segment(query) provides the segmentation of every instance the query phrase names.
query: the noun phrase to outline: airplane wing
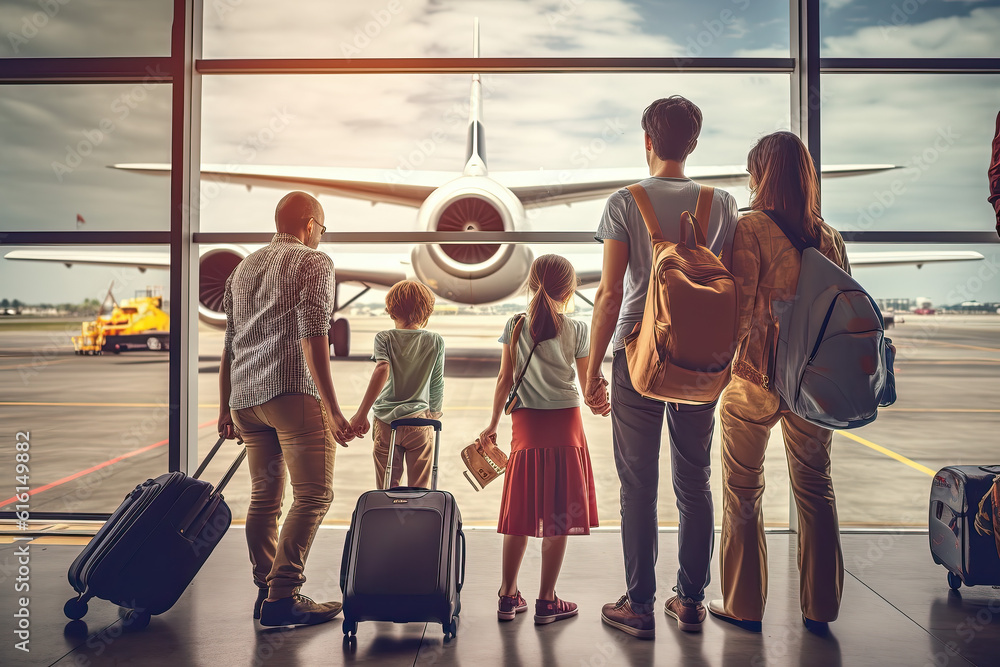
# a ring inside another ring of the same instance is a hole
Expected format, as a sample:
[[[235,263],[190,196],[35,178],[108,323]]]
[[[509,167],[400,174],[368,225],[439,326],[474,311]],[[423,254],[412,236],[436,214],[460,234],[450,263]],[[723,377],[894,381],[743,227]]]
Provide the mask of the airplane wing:
[[[285,166],[272,166],[237,164],[204,164],[201,173],[203,180],[244,185],[249,188],[254,186],[301,189],[316,194],[327,194],[356,199],[417,207],[438,187],[460,176],[460,173],[427,171],[379,169]],[[111,164],[114,169],[154,175],[169,175],[171,168],[169,164],[144,164]]]
[[[278,188],[293,187],[320,194],[327,194],[374,202],[381,202],[417,207],[438,187],[460,176],[456,173],[428,171],[323,167],[204,164],[202,168],[201,177],[208,181]],[[614,168],[606,169],[490,172],[490,177],[508,188],[527,206],[538,207],[572,203],[605,197],[619,189],[648,177],[648,171],[643,168]],[[705,184],[722,187],[745,185],[747,177],[745,166],[724,166],[720,167],[691,167],[686,171],[690,177]],[[897,168],[893,165],[875,164],[859,165],[830,165],[823,168],[823,176],[827,178],[869,174]],[[112,168],[146,174],[167,175],[170,171],[170,164],[114,164]]]
[[[887,251],[860,252],[849,253],[849,258],[852,268],[914,265],[920,268],[925,264],[934,263],[972,261],[983,260],[984,256],[980,252],[970,251]],[[580,290],[596,288],[600,281],[602,269],[602,255],[598,253],[565,253],[566,258],[570,260],[576,270]],[[540,255],[548,251],[540,250]]]
[[[571,203],[602,198],[620,189],[649,177],[648,169],[643,168],[613,168],[609,169],[516,171],[505,172],[491,171],[489,176],[507,187],[527,206],[539,207]],[[723,166],[719,167],[690,167],[685,171],[689,177],[701,183],[719,187],[744,186],[748,177],[745,166]],[[900,168],[890,164],[856,164],[852,165],[827,165],[822,171],[823,178],[831,178],[862,175]]]
[[[107,251],[67,250],[15,250],[5,254],[5,259],[16,260],[59,263],[69,267],[76,264],[83,265],[131,267],[144,271],[148,269],[169,269],[169,253],[138,253]],[[369,286],[379,286],[387,288],[407,277],[405,269],[397,257],[395,262],[381,256],[375,261],[364,255],[357,255],[354,262],[342,262],[334,258],[335,274],[338,283],[351,283]]]
[[[974,251],[868,251],[852,253],[848,252],[848,257],[852,267],[869,266],[915,265],[919,268],[928,263],[975,261],[985,259],[981,253]]]

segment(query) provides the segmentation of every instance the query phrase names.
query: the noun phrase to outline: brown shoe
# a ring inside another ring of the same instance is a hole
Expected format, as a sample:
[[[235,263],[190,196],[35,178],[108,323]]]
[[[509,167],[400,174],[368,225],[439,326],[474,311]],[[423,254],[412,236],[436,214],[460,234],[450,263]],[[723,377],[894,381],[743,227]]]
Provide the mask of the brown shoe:
[[[664,610],[667,615],[677,620],[679,629],[686,632],[700,632],[707,614],[703,604],[699,601],[684,599],[679,595],[675,595],[666,601]]]
[[[758,633],[762,632],[762,622],[758,621],[742,619],[728,613],[725,609],[723,600],[711,600],[708,605],[708,609],[711,614],[717,618],[752,632]]]
[[[338,602],[318,603],[303,595],[296,593],[289,597],[270,602],[266,600],[262,603],[260,621],[261,625],[266,626],[313,625],[329,621],[336,617],[342,610],[342,603]]]
[[[623,595],[617,602],[604,605],[602,612],[602,621],[607,624],[635,637],[646,639],[652,639],[655,635],[655,621],[653,613],[641,614],[635,613],[632,609],[627,595]]]

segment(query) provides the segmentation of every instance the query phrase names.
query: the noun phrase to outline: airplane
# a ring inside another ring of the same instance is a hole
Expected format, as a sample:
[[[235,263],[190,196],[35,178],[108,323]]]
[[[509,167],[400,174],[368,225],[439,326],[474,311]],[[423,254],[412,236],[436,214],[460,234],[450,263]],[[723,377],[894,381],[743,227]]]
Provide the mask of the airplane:
[[[561,205],[607,197],[614,192],[649,176],[645,168],[590,169],[555,172],[535,171],[490,172],[487,167],[480,74],[472,74],[466,160],[463,172],[411,171],[405,176],[391,170],[350,168],[203,164],[201,180],[244,185],[301,190],[380,203],[392,203],[417,209],[417,228],[440,232],[523,231],[527,228],[525,208]],[[408,261],[398,256],[333,256],[338,289],[333,311],[338,314],[371,287],[387,288],[404,278],[417,278],[440,297],[463,304],[487,304],[505,300],[523,289],[534,254],[528,244],[514,243],[420,244],[413,247]],[[240,261],[256,248],[239,245],[202,245],[199,269],[199,319],[214,328],[226,328],[222,304],[225,281]],[[135,267],[141,269],[169,269],[169,256],[163,253],[20,250],[7,253],[6,259]],[[866,252],[851,255],[851,266],[918,265],[927,263],[981,260],[983,256],[975,251],[922,251],[918,252]],[[687,175],[698,182],[715,186],[744,186],[748,177],[743,166],[688,168]],[[601,272],[601,254],[565,254],[574,263],[581,289],[597,286]],[[898,168],[890,164],[827,165],[821,170],[824,178],[865,175]],[[331,319],[330,338],[335,357],[348,356],[350,349],[350,325],[344,317]],[[142,174],[168,175],[170,164],[115,164],[110,167]],[[363,291],[344,303],[339,298],[339,284],[361,285]],[[473,39],[474,57],[479,57],[478,24]]]

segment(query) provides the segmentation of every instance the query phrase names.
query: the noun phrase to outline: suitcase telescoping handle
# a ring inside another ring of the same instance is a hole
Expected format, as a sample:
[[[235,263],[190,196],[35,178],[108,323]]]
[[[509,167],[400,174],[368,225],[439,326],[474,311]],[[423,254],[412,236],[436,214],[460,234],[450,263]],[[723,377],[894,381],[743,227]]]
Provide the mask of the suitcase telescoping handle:
[[[236,458],[220,481],[215,487],[213,492],[216,496],[221,493],[232,478],[242,463],[246,456],[246,449],[241,438],[237,438],[237,443],[240,447],[240,451]],[[199,479],[200,477],[226,440],[224,437],[220,437],[193,475],[193,479]]]
[[[383,480],[382,488],[387,490],[390,486],[394,455],[396,431],[399,426],[414,426],[418,427],[427,426],[433,427],[435,431],[435,441],[432,467],[431,490],[437,489],[438,464],[440,445],[440,437],[442,425],[440,420],[420,418],[404,418],[394,420],[390,423],[391,439],[385,473]]]

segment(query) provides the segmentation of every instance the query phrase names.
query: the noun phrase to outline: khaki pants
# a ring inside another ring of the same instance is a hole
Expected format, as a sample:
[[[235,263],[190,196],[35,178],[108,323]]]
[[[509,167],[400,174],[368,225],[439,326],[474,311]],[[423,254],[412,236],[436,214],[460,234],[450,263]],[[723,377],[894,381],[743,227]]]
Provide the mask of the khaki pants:
[[[407,471],[407,486],[430,488],[434,440],[434,430],[428,427],[403,426],[397,429],[390,487],[398,486],[402,477],[404,458]],[[388,460],[389,447],[392,433],[388,424],[374,417],[373,434],[373,457],[375,465],[376,488],[382,488]],[[406,416],[410,418],[429,418],[429,411],[423,411]]]
[[[798,514],[798,566],[800,574],[800,603],[803,614],[811,620],[828,622],[837,619],[842,594],[844,570],[835,497],[831,478],[830,450],[833,432],[811,424],[786,410],[778,395],[735,375],[721,397],[724,499],[721,563],[722,586],[726,612],[744,620],[760,621],[763,617],[767,590],[766,546],[760,502],[764,491],[764,457],[769,431],[780,420],[782,424],[791,488]]]
[[[287,597],[307,580],[303,573],[305,561],[316,531],[327,512],[333,499],[332,487],[336,447],[325,410],[319,400],[306,394],[284,394],[258,406],[232,411],[233,419],[245,442],[252,481],[251,498],[246,520],[246,532],[254,581],[260,587],[268,587],[271,598]],[[278,528],[286,469],[291,479],[293,500],[279,535]]]

